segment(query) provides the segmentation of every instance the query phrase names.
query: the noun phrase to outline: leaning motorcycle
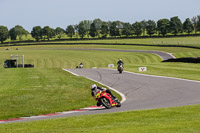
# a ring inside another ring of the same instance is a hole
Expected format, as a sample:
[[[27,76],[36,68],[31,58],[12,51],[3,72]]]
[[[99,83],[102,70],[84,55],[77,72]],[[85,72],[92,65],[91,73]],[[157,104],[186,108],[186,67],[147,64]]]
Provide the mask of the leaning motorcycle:
[[[104,92],[100,90],[99,91],[96,96],[96,100],[102,105],[106,108],[109,109],[112,107],[117,106],[115,107],[120,107],[121,105],[120,101],[116,99],[112,98],[112,97],[108,92],[107,94],[104,90]]]
[[[121,64],[119,64],[118,69],[119,73],[122,73],[123,69],[123,65]]]

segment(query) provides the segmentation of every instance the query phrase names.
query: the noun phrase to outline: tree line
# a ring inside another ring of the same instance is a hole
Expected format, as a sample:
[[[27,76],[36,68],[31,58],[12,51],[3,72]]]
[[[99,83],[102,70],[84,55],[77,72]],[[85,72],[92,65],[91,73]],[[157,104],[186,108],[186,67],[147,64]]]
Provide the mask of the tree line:
[[[9,38],[12,40],[16,40],[18,36],[19,40],[22,40],[22,36],[25,35],[31,34],[34,39],[35,37],[36,41],[38,41],[46,39],[48,40],[51,38],[57,37],[60,39],[64,37],[66,35],[71,38],[91,38],[89,37],[96,38],[121,37],[126,37],[137,36],[137,37],[146,35],[151,36],[155,35],[160,36],[167,36],[169,33],[174,35],[185,34],[185,33],[189,34],[193,33],[198,34],[196,33],[200,31],[200,15],[198,15],[190,19],[191,18],[186,18],[186,20],[182,23],[178,16],[172,17],[169,19],[161,19],[156,22],[153,20],[147,20],[149,21],[144,20],[140,22],[137,22],[137,21],[132,24],[127,22],[115,21],[110,21],[106,22],[101,20],[102,19],[94,19],[93,21],[89,20],[84,20],[75,25],[70,25],[65,28],[67,29],[65,29],[58,27],[54,29],[48,26],[46,26],[42,28],[41,26],[37,26],[33,27],[31,33],[30,33],[22,27],[23,26],[18,25],[14,27],[9,30],[6,26],[0,26],[0,39],[1,43],[2,43]]]

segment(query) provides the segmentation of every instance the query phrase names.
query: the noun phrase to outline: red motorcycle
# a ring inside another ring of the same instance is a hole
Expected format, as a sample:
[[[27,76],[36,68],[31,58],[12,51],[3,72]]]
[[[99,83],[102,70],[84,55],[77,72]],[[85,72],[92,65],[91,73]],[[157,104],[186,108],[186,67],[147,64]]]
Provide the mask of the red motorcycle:
[[[117,106],[115,107],[120,107],[121,105],[120,101],[116,99],[112,98],[112,97],[108,92],[107,94],[104,90],[104,92],[100,90],[99,91],[96,96],[96,100],[102,105],[106,108],[109,109],[112,107]]]

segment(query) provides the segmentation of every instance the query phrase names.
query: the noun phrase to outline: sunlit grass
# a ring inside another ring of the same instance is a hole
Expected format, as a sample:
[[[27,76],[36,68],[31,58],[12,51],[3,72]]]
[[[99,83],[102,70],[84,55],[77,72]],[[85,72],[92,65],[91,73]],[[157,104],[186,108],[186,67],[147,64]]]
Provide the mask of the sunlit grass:
[[[53,68],[45,69],[22,69],[0,69],[1,76],[0,79],[0,99],[1,97],[0,104],[0,119],[17,118],[15,117],[29,116],[57,112],[70,110],[77,109],[93,105],[96,103],[91,96],[89,87],[93,82],[80,77],[73,76],[70,74],[60,69],[51,69]]]
[[[62,68],[74,68],[81,62],[83,62],[85,68],[90,68],[94,67],[103,68],[107,68],[108,64],[115,64],[115,70],[116,68],[116,63],[120,57],[122,58],[125,64],[125,70],[139,73],[138,68],[139,67],[147,66],[147,72],[142,72],[145,74],[162,75],[166,76],[183,78],[187,79],[200,80],[200,73],[199,64],[185,63],[162,63],[160,57],[156,55],[148,53],[119,52],[109,51],[82,50],[66,49],[69,48],[98,48],[121,49],[144,50],[156,50],[168,52],[178,57],[185,57],[190,56],[194,57],[198,56],[199,51],[198,49],[178,48],[149,47],[123,46],[115,46],[111,45],[107,46],[103,45],[48,45],[44,46],[24,46],[18,47],[20,50],[15,50],[16,47],[9,47],[11,50],[6,50],[2,46],[0,50],[1,59],[0,57],[0,93],[0,119],[5,119],[26,116],[70,110],[79,108],[91,105],[95,105],[95,101],[91,98],[89,87],[93,82],[80,77],[76,77],[62,70]],[[3,69],[3,61],[11,55],[25,55],[25,63],[30,64],[34,64],[35,68],[23,69]],[[78,99],[73,99],[75,97]]]
[[[92,132],[100,133],[104,132],[105,133],[146,133],[187,133],[198,133],[200,130],[200,118],[199,120],[200,115],[199,108],[200,110],[200,105],[192,105],[194,106],[189,106],[169,108],[157,109],[151,110],[135,111],[116,113],[102,114],[83,116],[79,116],[64,118],[37,121],[29,122],[8,124],[0,125],[0,131],[8,133],[27,133],[25,132],[33,133],[37,132],[42,133],[74,133],[85,132],[94,133]]]
[[[129,44],[146,45],[164,46],[169,46],[173,45],[180,46],[191,46],[195,47],[200,48],[200,37],[198,36],[196,37],[178,37],[160,38],[142,38],[124,39],[109,39],[91,40],[78,40],[70,41],[72,40],[60,41],[53,41],[53,40],[49,42],[30,42],[27,44],[50,44],[54,43],[67,44],[72,44],[76,43],[81,44],[88,43],[93,44],[97,43],[96,44],[100,43],[111,44],[115,45],[122,44]],[[15,43],[18,45],[23,45],[28,43]],[[10,44],[8,45],[12,45],[14,44]],[[32,40],[31,38],[30,40]]]

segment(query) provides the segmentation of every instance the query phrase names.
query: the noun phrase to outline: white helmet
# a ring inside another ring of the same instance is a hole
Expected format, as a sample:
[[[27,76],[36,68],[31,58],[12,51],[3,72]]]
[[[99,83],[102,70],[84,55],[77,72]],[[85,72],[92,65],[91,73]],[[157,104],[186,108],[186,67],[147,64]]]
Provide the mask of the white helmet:
[[[91,86],[91,90],[95,90],[97,88],[96,84],[92,84]]]
[[[122,59],[118,59],[121,61],[122,61]]]

